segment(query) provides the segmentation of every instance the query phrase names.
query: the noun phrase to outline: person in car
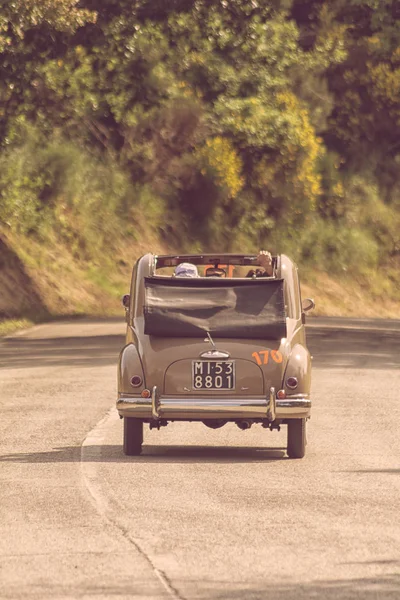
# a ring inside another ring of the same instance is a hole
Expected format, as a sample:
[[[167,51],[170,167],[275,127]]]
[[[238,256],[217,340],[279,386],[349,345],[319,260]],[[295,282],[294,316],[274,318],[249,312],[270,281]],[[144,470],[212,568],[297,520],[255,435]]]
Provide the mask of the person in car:
[[[195,278],[199,277],[197,266],[191,263],[181,263],[176,266],[174,273],[175,278],[176,277],[180,277]]]
[[[260,268],[252,269],[247,273],[246,277],[269,277],[273,275],[273,262],[271,253],[260,249],[257,259],[257,263]],[[191,263],[181,263],[176,266],[174,273],[174,277],[184,277],[195,278],[200,277],[197,266]],[[209,267],[204,275],[207,277],[226,277],[226,273],[224,269],[213,268]]]
[[[257,262],[260,268],[252,269],[247,273],[246,277],[269,277],[273,275],[273,262],[271,253],[267,251],[260,250],[257,258]]]

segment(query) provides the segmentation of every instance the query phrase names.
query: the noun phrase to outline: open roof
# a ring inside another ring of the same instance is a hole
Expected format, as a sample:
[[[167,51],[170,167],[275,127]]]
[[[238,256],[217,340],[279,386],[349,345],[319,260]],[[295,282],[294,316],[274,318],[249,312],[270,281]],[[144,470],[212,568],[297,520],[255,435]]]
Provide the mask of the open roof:
[[[186,254],[164,255],[155,255],[156,268],[173,267],[183,262],[188,262],[197,265],[206,265],[215,264],[234,265],[255,266],[257,263],[257,254],[248,254],[219,253],[207,254]]]

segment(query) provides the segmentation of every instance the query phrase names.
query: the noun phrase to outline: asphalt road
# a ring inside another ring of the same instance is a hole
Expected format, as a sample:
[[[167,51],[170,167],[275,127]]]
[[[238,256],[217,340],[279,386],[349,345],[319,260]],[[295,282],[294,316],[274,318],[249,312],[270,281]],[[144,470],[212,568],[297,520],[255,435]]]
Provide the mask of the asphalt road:
[[[308,331],[308,342],[314,357],[312,418],[309,423],[307,456],[302,460],[290,460],[285,457],[286,431],[269,433],[257,425],[245,432],[232,425],[213,431],[199,424],[173,424],[158,432],[145,430],[144,456],[128,458],[122,454],[122,424],[115,412],[117,354],[123,343],[124,323],[120,320],[83,320],[42,325],[20,335],[0,341],[0,599],[74,599],[297,600],[314,599],[335,600],[377,600],[400,599],[400,393],[400,321],[352,321],[312,319]]]

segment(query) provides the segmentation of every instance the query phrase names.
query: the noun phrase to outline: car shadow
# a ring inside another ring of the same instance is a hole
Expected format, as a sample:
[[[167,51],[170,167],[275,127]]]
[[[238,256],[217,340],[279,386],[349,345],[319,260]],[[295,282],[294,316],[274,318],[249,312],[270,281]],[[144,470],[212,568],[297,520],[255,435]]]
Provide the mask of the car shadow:
[[[176,445],[144,445],[140,456],[125,456],[121,445],[87,445],[82,447],[76,446],[57,447],[50,451],[26,453],[16,453],[0,455],[0,462],[17,463],[34,463],[38,464],[49,463],[77,462],[90,463],[121,463],[125,462],[152,463],[162,462],[167,463],[234,463],[269,462],[286,459],[286,448],[218,446]]]
[[[125,457],[132,461],[132,459],[140,462],[178,462],[182,463],[187,462],[207,463],[266,462],[280,460],[286,457],[286,448],[250,447],[236,446],[202,446],[192,445],[188,446],[178,445],[170,445],[166,446],[158,445],[148,445],[144,444],[142,450],[140,457]]]

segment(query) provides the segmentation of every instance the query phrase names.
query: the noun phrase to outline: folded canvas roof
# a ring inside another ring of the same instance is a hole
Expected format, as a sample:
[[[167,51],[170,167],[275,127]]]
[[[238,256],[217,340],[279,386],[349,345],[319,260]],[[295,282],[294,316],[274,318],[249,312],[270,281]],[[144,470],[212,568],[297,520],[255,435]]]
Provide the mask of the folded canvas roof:
[[[286,336],[286,320],[284,296],[284,280],[261,278],[257,280],[243,279],[218,279],[212,280],[205,278],[188,279],[153,277],[145,277],[145,303],[144,307],[145,325],[145,334],[161,337],[194,337],[203,336],[208,332],[214,337],[231,338],[280,339]]]

